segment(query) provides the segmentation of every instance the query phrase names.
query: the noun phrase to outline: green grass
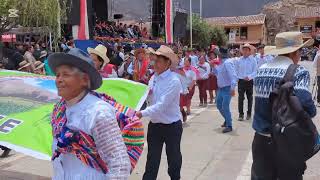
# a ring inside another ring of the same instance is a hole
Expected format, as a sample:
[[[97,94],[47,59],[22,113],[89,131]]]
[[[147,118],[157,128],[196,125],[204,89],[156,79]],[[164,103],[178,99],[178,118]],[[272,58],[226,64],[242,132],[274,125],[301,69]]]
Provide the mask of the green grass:
[[[8,115],[12,114],[17,113],[28,111],[35,108],[40,106],[44,104],[35,101],[27,100],[22,98],[10,97],[0,97],[0,114],[3,115]]]

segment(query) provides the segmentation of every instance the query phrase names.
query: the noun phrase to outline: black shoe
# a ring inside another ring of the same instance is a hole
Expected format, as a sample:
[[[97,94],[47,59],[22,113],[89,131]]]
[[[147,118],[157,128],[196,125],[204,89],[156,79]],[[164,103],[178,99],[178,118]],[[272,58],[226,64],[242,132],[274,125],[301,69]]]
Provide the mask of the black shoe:
[[[251,120],[251,115],[249,113],[246,118],[246,120]]]
[[[228,133],[232,131],[232,127],[227,127],[223,129],[222,133]]]
[[[6,148],[0,157],[3,158],[8,157],[9,153],[10,153],[11,149]]]
[[[239,115],[238,121],[244,121],[244,116],[243,115]]]
[[[220,126],[223,128],[227,127],[226,126],[226,122],[225,122]]]
[[[183,121],[184,122],[188,121],[187,120],[187,114],[184,109],[180,112],[182,113]]]

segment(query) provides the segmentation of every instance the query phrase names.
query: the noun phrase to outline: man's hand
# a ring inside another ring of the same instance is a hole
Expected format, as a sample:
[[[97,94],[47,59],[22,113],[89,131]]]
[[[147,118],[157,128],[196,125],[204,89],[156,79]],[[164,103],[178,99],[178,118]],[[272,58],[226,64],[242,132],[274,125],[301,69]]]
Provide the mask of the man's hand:
[[[231,95],[233,98],[236,94],[235,90],[231,90]]]
[[[136,115],[138,118],[142,118],[142,114],[139,110],[138,112],[137,110]]]

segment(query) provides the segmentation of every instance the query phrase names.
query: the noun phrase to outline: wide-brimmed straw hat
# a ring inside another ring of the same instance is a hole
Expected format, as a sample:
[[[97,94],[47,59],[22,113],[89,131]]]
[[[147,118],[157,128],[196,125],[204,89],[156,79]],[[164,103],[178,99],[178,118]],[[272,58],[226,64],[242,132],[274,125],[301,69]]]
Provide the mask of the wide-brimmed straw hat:
[[[88,54],[81,50],[77,48],[73,48],[67,53],[55,53],[49,56],[48,59],[48,63],[50,68],[56,73],[56,68],[62,65],[68,65],[80,69],[80,70],[88,75],[90,79],[90,90],[95,90],[99,88],[101,86],[102,82],[102,78],[100,74],[96,69],[93,61]]]
[[[244,48],[247,48],[251,50],[249,51],[253,51],[254,49],[254,48],[251,44],[247,43],[243,45],[242,45],[240,50],[243,51]]]
[[[265,48],[265,54],[275,55],[279,55],[288,54],[296,51],[304,47],[308,47],[314,44],[314,40],[312,39],[309,40],[305,42],[303,42],[303,34],[300,32],[284,32],[276,35],[275,42],[275,46],[269,46],[267,50],[267,48]]]
[[[107,56],[107,48],[103,45],[99,44],[99,45],[94,48],[95,49],[88,47],[90,48],[87,48],[88,53],[91,54],[95,54],[102,58],[104,61],[104,65],[110,62],[110,60]]]
[[[153,48],[149,47],[147,49],[147,53],[150,54],[154,54],[155,52],[155,50]]]
[[[39,59],[46,57],[48,55],[47,51],[41,51]]]
[[[43,68],[45,64],[40,61],[37,61],[33,64],[35,65],[35,69],[33,70],[37,70]]]
[[[32,65],[25,60],[19,63],[19,67],[18,71],[19,71],[27,67],[28,67]]]
[[[151,54],[154,54],[158,56],[163,56],[167,58],[171,61],[171,68],[175,68],[177,67],[179,63],[179,59],[177,55],[176,55],[172,49],[164,45],[161,45],[159,49]]]

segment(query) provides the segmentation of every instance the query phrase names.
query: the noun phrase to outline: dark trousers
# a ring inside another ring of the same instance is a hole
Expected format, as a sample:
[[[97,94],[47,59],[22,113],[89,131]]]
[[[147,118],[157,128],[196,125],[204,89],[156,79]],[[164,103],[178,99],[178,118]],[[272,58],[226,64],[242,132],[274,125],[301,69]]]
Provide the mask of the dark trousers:
[[[207,104],[207,80],[198,80],[197,82],[199,90],[199,95],[200,103],[203,104],[201,103]]]
[[[251,180],[302,180],[304,172],[306,168],[306,164],[304,163],[299,167],[292,167],[287,163],[280,158],[275,155],[275,148],[271,138],[263,136],[257,133],[256,133],[253,140],[252,149],[253,162],[251,172]]]
[[[242,117],[244,115],[243,108],[244,104],[245,96],[246,95],[248,102],[248,108],[247,115],[251,115],[253,102],[253,80],[249,81],[244,80],[240,79],[238,83],[238,91],[239,95],[238,100],[238,107],[239,113]]]
[[[148,148],[147,161],[145,169],[145,172],[143,176],[143,180],[156,180],[160,164],[163,145],[165,142],[166,146],[166,150],[168,165],[168,173],[172,180],[180,180],[181,177],[180,174],[182,163],[182,155],[180,150],[181,138],[183,130],[181,121],[179,121],[169,125],[163,124],[157,124],[150,122],[148,126],[148,132],[147,136]]]
[[[320,103],[320,76],[317,76],[317,84],[318,88],[317,95],[317,102]]]

